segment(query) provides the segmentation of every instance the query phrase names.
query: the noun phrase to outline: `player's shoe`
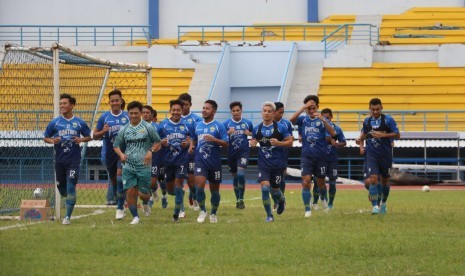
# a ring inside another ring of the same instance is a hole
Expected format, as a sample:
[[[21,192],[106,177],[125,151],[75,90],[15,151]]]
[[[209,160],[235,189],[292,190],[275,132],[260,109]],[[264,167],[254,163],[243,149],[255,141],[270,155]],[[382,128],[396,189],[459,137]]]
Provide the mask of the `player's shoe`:
[[[323,209],[327,209],[328,207],[328,202],[327,204],[326,200],[322,200],[322,207]]]
[[[311,217],[312,214],[311,211],[305,211],[304,217],[307,218]]]
[[[244,209],[245,208],[245,204],[243,199],[242,199],[238,201],[238,209]]]
[[[315,211],[319,209],[319,206],[316,202],[315,204],[311,204],[313,205],[311,206],[314,211],[315,209]]]
[[[190,193],[189,195],[189,208],[193,209],[194,207],[194,201],[192,196],[191,195]]]
[[[218,222],[217,215],[215,214],[211,214],[210,217],[210,223],[217,223]]]
[[[70,218],[67,216],[63,219],[62,224],[65,225],[70,225]]]
[[[284,212],[286,204],[286,201],[284,197],[283,196],[283,201],[278,204],[277,210],[277,214],[280,215]]]
[[[167,198],[166,196],[162,196],[162,208],[164,209],[168,207],[168,203]]]
[[[186,216],[185,212],[182,210],[181,212],[180,210],[179,217],[180,218],[185,218]]]
[[[386,214],[387,212],[387,208],[386,203],[384,203],[380,205],[380,213],[382,214]]]
[[[277,210],[278,204],[274,204],[273,207],[272,211],[275,212]]]
[[[154,202],[158,202],[159,200],[158,192],[157,191],[153,191],[152,196],[153,194],[153,200]]]
[[[107,206],[112,206],[117,205],[117,202],[113,200],[107,201],[107,205],[106,203]]]
[[[333,208],[333,204],[329,203],[331,204],[328,204],[328,210],[331,210]]]
[[[199,211],[200,209],[199,205],[197,200],[194,200],[193,203],[193,210],[195,211]]]
[[[274,218],[272,214],[270,217],[269,215],[266,219],[266,222],[269,223],[273,222],[274,220]]]
[[[380,212],[380,208],[377,206],[373,206],[373,208],[371,214],[379,214]]]
[[[173,216],[172,221],[175,222],[179,222],[179,216],[175,214],[173,214]]]
[[[197,222],[200,223],[204,223],[206,218],[207,214],[205,211],[201,211],[199,214],[198,219],[197,217]]]
[[[143,210],[144,214],[146,217],[150,216],[151,212],[150,206],[147,204],[143,204]]]
[[[151,196],[148,202],[148,204],[150,207],[151,209],[154,204],[153,196]]]
[[[116,216],[114,217],[118,220],[120,220],[124,218],[125,214],[124,210],[117,209],[116,212]]]
[[[133,225],[139,224],[140,220],[138,216],[137,216],[135,217],[134,217],[130,224]]]

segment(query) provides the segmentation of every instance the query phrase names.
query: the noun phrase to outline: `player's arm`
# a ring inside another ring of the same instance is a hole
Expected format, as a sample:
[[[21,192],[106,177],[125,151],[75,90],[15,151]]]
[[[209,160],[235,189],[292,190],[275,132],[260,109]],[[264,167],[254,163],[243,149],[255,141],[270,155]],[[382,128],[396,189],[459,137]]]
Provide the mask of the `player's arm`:
[[[190,138],[190,143],[188,152],[191,154],[194,153],[195,145],[195,143],[198,141],[191,139]]]
[[[55,133],[54,125],[53,121],[49,123],[44,133],[44,142],[50,144],[57,144],[61,141],[61,137],[59,136],[53,137]]]
[[[104,115],[102,115],[99,119],[95,128],[93,132],[93,139],[98,140],[96,139],[101,139],[105,134],[105,132],[109,131],[109,126],[105,121]]]
[[[124,154],[119,147],[115,147],[113,148],[115,152],[119,157],[120,159],[123,163],[127,160],[127,155]]]
[[[293,139],[291,135],[289,135],[282,140],[284,141],[280,141],[275,138],[270,139],[270,142],[272,146],[287,147],[292,147],[293,143]]]
[[[327,119],[320,113],[318,113],[318,118],[322,121],[324,125],[326,130],[330,135],[332,137],[336,136],[336,134],[335,130],[331,125]]]
[[[310,107],[310,101],[308,101],[307,104],[304,105],[293,114],[289,120],[293,125],[296,125],[298,117],[299,117],[301,113],[305,111],[308,107],[309,105]]]
[[[48,137],[46,137],[43,139],[45,143],[52,144],[57,144],[61,141],[61,137],[58,136],[54,138]]]

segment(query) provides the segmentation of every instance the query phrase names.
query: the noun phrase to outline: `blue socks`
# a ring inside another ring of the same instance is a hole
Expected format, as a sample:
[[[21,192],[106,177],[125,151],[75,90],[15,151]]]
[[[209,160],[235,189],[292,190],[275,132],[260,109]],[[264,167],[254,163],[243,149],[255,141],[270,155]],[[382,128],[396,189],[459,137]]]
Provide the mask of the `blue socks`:
[[[378,200],[378,189],[377,185],[370,185],[369,189],[369,193],[370,201],[372,202],[372,206],[377,206]]]
[[[385,203],[387,200],[389,195],[390,189],[390,185],[386,184],[387,185],[382,185],[382,203]]]
[[[211,214],[216,214],[218,209],[221,197],[219,191],[211,191],[211,205],[212,207]]]
[[[272,213],[270,203],[270,187],[268,186],[262,186],[261,191],[262,189],[262,197],[263,205],[267,214],[267,218],[268,217],[272,216]]]
[[[333,184],[333,181],[330,181],[329,184],[329,204],[332,205],[334,201],[336,193],[336,185],[335,180]]]
[[[240,200],[239,199],[239,191],[238,182],[238,178],[237,176],[233,178],[233,184],[234,192],[236,197],[236,201]]]
[[[174,213],[175,215],[179,215],[182,206],[183,200],[184,192],[182,188],[180,187],[176,187],[174,188],[175,196],[175,202]]]
[[[202,211],[206,211],[205,202],[206,195],[205,194],[204,188],[197,187],[196,190],[196,197],[199,204],[199,206]]]
[[[305,211],[309,211],[311,210],[310,205],[311,195],[310,188],[302,188],[302,197],[305,209]]]
[[[243,200],[244,199],[245,187],[245,170],[238,170],[237,179],[238,177],[238,187],[239,191],[238,198],[239,200]]]

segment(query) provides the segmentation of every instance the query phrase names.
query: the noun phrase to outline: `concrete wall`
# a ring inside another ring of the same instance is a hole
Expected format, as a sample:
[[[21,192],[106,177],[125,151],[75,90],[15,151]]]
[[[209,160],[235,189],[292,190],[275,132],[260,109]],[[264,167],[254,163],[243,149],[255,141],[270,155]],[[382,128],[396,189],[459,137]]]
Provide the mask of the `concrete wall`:
[[[159,0],[159,34],[161,38],[177,38],[177,25],[247,25],[255,23],[298,23],[307,22],[308,17],[308,0],[184,0]],[[69,0],[65,1],[53,0],[18,0],[12,1],[2,0],[0,6],[0,24],[71,25],[149,25],[149,0],[101,0],[97,1],[89,0]],[[318,15],[319,21],[331,15],[341,14],[362,15],[385,14],[396,14],[401,13],[413,7],[464,7],[464,0],[413,0],[409,1],[401,0],[318,0]]]

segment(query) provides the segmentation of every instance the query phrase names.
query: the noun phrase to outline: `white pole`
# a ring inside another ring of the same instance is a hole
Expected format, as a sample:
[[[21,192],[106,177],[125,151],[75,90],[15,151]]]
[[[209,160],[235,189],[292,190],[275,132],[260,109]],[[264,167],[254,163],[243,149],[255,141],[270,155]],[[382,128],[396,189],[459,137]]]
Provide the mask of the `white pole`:
[[[53,47],[53,87],[54,97],[53,95],[54,118],[59,117],[59,107],[60,79],[59,68],[60,64],[59,59],[59,50],[57,47]],[[57,187],[56,174],[55,177],[55,220],[61,220],[61,197]]]

